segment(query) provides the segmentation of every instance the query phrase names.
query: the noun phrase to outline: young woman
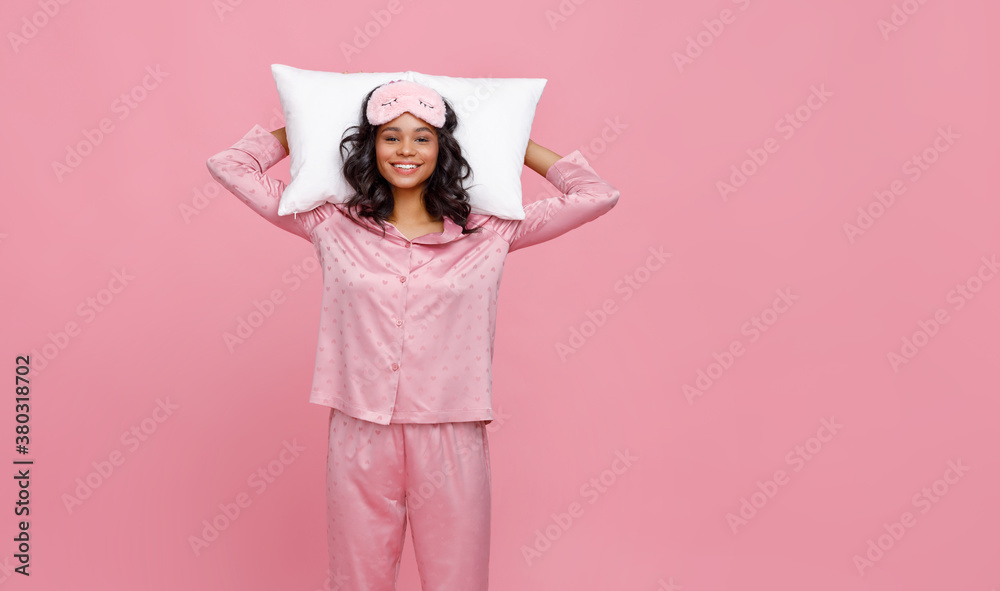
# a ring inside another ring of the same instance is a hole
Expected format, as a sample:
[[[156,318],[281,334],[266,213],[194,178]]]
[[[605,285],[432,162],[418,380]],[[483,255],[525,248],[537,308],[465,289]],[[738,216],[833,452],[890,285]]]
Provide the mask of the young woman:
[[[394,591],[408,518],[423,591],[487,590],[490,540],[491,478],[486,425],[491,422],[491,376],[497,297],[506,254],[554,238],[606,213],[617,203],[620,192],[597,175],[578,150],[564,157],[529,140],[524,162],[563,194],[526,204],[523,221],[472,213],[463,182],[471,171],[453,134],[459,122],[450,104],[431,88],[408,81],[394,81],[375,88],[364,98],[358,123],[340,143],[345,175],[355,193],[346,203],[326,203],[304,214],[278,217],[277,206],[285,185],[265,172],[289,153],[283,128],[269,132],[257,124],[230,148],[207,159],[211,176],[271,223],[312,242],[323,270],[322,312],[310,402],[329,407],[329,446],[327,460],[328,534],[332,590]]]

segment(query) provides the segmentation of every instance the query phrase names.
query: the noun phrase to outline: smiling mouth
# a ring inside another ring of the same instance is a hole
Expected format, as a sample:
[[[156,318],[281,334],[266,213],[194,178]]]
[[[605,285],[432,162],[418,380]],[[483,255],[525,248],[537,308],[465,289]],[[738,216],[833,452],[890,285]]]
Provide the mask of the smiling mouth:
[[[401,166],[395,164],[391,164],[392,167],[398,175],[405,176],[409,176],[415,174],[421,165],[417,165]]]

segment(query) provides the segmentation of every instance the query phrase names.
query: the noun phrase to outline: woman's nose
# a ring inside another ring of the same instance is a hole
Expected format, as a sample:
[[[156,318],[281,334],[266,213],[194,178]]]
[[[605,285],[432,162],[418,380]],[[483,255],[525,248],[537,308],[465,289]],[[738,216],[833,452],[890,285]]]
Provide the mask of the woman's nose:
[[[416,152],[413,144],[410,140],[404,140],[400,142],[398,150],[401,153],[407,153],[411,154]]]

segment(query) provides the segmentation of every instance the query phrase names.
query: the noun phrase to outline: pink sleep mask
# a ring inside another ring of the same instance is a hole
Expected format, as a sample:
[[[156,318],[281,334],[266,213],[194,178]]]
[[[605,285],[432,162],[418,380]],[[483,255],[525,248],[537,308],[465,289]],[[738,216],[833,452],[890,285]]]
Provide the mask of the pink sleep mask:
[[[367,120],[373,125],[380,125],[394,119],[404,112],[409,112],[437,128],[441,128],[445,121],[445,104],[440,94],[428,87],[412,81],[397,80],[385,84],[377,88],[369,99],[366,112]]]

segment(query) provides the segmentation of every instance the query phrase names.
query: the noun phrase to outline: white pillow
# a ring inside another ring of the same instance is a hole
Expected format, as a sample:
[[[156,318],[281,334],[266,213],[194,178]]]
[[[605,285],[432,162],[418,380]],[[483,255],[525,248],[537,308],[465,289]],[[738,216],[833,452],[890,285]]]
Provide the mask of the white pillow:
[[[395,79],[414,81],[432,88],[449,101],[460,121],[454,133],[474,174],[466,181],[472,212],[513,220],[524,220],[520,179],[535,109],[548,80],[525,78],[459,78],[427,75],[412,71],[389,73],[341,73],[303,70],[280,64],[271,65],[286,123],[286,133],[291,160],[290,168],[291,180],[280,199],[278,213],[284,215],[308,211],[327,201],[337,203],[346,201],[354,192],[343,176],[339,145],[345,129],[358,124],[363,98],[376,86]]]

